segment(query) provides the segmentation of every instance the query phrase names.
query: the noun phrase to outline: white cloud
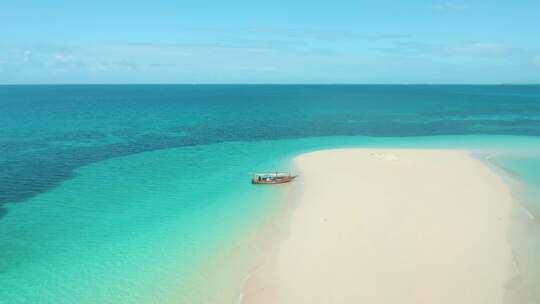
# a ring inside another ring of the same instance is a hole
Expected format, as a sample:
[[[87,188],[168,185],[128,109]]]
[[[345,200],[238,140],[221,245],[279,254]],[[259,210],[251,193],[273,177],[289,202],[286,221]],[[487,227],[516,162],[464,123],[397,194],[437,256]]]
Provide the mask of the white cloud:
[[[451,44],[439,44],[417,41],[395,41],[392,46],[384,48],[377,48],[382,52],[399,55],[420,56],[457,57],[471,57],[475,58],[479,57],[488,58],[494,58],[509,57],[523,53],[523,51],[518,48],[503,43],[487,42],[474,42]]]
[[[64,61],[66,58],[67,57],[63,54],[56,54],[55,56],[54,54],[54,59],[55,59],[59,61]]]
[[[259,39],[262,37],[270,38],[269,42],[275,43],[298,44],[305,44],[304,39],[313,40],[349,40],[353,39],[370,40],[390,40],[402,38],[407,38],[409,35],[393,33],[364,33],[352,30],[335,30],[311,28],[276,27],[267,27],[253,26],[251,27],[236,28],[210,27],[195,27],[187,28],[187,30],[197,32],[220,33],[235,34],[243,36],[248,35],[254,35]],[[275,37],[280,37],[280,39],[288,38],[290,40],[276,40]]]
[[[469,5],[464,3],[450,2],[445,2],[443,3],[439,3],[433,6],[433,8],[437,11],[464,11],[469,9],[470,7]]]
[[[533,58],[533,62],[536,66],[540,67],[540,55],[537,55],[537,56]]]
[[[30,50],[25,50],[23,54],[23,61],[26,62],[30,61],[30,57],[32,53]]]
[[[215,83],[232,82],[244,83],[303,82],[496,82],[524,82],[537,76],[533,74],[540,70],[540,54],[538,49],[525,49],[495,41],[472,41],[448,44],[397,39],[359,52],[343,50],[339,53],[329,54],[306,47],[278,47],[250,41],[238,43],[194,44],[118,44],[67,46],[51,46],[43,45],[0,48],[0,83],[37,82],[53,83],[134,82],[194,83],[201,82]],[[25,55],[30,60],[25,62]]]
[[[516,49],[508,45],[500,43],[484,42],[472,42],[474,43],[469,43],[453,45],[447,47],[447,52],[453,55],[458,55],[481,56],[496,57],[508,55],[517,50]]]

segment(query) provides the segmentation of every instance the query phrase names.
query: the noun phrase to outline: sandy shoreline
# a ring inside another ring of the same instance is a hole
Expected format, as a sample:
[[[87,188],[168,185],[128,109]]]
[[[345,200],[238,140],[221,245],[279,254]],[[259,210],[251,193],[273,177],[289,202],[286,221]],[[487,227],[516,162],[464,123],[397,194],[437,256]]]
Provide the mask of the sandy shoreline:
[[[465,151],[445,150],[349,149],[319,151],[302,155],[295,159],[295,165],[301,174],[299,197],[288,219],[288,231],[278,245],[275,253],[269,254],[246,282],[242,303],[475,303],[526,303],[526,296],[507,236],[512,200],[509,189],[500,177]]]

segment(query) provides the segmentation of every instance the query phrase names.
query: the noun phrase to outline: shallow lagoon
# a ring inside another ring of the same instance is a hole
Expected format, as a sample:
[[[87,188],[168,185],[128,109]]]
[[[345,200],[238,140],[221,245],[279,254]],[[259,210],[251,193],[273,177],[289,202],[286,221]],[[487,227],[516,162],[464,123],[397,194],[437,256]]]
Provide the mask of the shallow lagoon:
[[[85,166],[77,170],[77,176],[64,182],[59,186],[24,203],[8,205],[8,214],[0,221],[2,245],[2,293],[8,302],[73,303],[151,302],[157,300],[161,302],[201,302],[221,300],[225,303],[238,296],[242,277],[248,273],[249,261],[244,265],[236,260],[239,250],[254,250],[242,257],[248,259],[257,254],[257,248],[249,248],[250,244],[245,242],[264,221],[286,203],[282,198],[286,187],[256,187],[249,184],[250,172],[271,168],[288,169],[287,160],[300,153],[325,148],[362,147],[460,148],[473,150],[479,157],[489,156],[490,160],[524,182],[529,193],[540,191],[540,181],[533,167],[540,165],[540,140],[532,137],[490,136],[440,136],[435,137],[385,138],[353,137],[323,137],[270,141],[221,143],[185,148],[177,148],[148,152],[115,158]],[[528,194],[523,201],[534,214],[538,208],[537,196]],[[236,267],[239,272],[234,271],[229,267]]]

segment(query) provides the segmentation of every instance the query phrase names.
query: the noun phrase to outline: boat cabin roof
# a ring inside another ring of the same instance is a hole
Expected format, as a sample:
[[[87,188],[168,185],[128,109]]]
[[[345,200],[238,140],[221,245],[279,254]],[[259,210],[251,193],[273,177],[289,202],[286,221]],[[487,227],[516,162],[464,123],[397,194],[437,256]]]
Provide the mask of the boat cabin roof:
[[[289,173],[281,172],[275,172],[273,173],[255,173],[254,176],[257,177],[278,177],[287,176],[291,175]]]

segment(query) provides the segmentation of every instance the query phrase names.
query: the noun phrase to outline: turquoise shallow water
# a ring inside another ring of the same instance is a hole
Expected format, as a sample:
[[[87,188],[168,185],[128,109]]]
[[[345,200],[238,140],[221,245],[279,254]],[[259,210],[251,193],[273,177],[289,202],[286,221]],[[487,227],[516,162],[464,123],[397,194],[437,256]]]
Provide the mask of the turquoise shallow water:
[[[249,172],[289,168],[287,161],[296,154],[319,149],[345,147],[467,148],[501,168],[519,183],[519,200],[535,215],[540,214],[540,127],[540,87],[415,86],[411,87],[347,86],[282,87],[278,86],[212,86],[208,87],[144,86],[83,87],[0,87],[0,103],[6,111],[0,112],[0,182],[0,202],[4,208],[0,221],[0,303],[230,303],[238,297],[241,280],[246,270],[234,259],[240,252],[260,250],[246,242],[268,217],[281,209],[288,187],[254,187],[249,184]],[[537,220],[524,246],[530,252],[540,252]],[[530,278],[540,273],[539,258],[523,256]],[[266,101],[261,106],[254,101]]]

